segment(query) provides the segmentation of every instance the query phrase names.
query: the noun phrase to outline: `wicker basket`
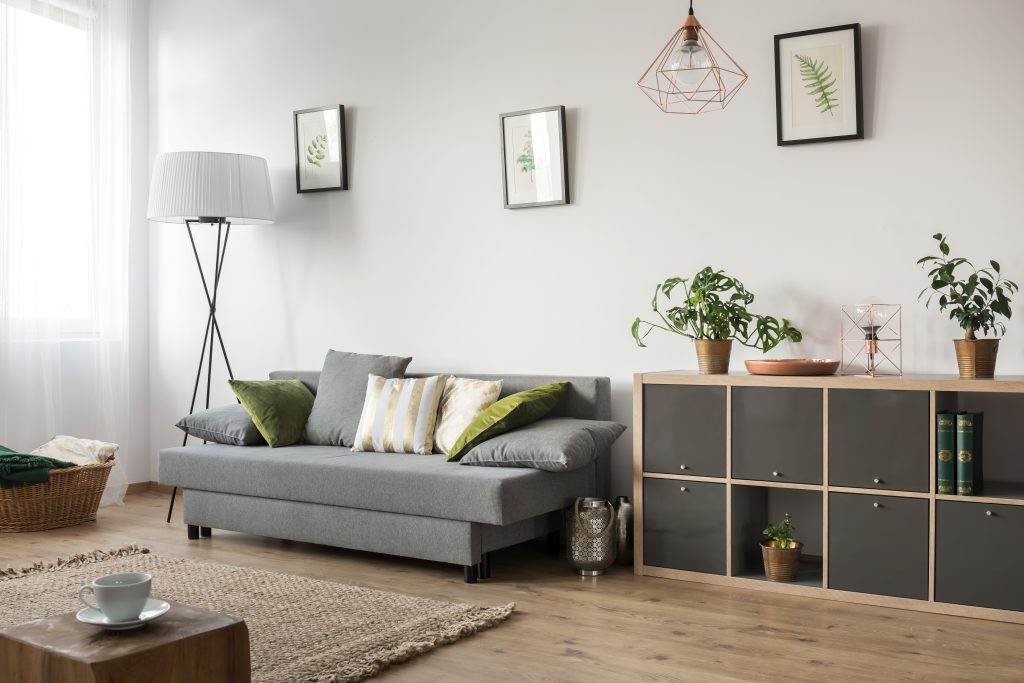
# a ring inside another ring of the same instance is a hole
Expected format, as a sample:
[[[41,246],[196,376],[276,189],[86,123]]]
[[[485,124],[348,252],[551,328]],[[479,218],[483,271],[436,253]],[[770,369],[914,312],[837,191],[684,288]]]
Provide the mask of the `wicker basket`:
[[[71,526],[95,520],[101,498],[114,461],[113,457],[107,463],[51,470],[49,483],[30,484],[9,489],[0,489],[0,532],[30,532]]]

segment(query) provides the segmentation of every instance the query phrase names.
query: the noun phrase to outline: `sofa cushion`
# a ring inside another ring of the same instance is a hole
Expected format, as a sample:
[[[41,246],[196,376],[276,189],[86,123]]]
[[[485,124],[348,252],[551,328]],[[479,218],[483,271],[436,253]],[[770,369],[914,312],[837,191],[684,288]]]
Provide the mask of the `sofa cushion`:
[[[433,440],[439,405],[444,389],[446,375],[415,379],[393,378],[388,379],[371,374],[368,378],[365,401],[353,447],[353,451],[371,451],[380,453],[429,454],[433,452]]]
[[[271,447],[279,447],[291,445],[298,442],[301,437],[314,400],[314,395],[298,380],[264,380],[250,381],[231,379],[229,385],[250,415],[259,432]]]
[[[446,383],[434,436],[434,452],[448,455],[456,441],[474,419],[484,410],[488,408],[499,399],[503,380],[490,381],[458,377],[449,377]]]
[[[159,460],[159,483],[186,488],[284,500],[289,500],[500,525],[514,522],[567,507],[575,497],[594,495],[596,489],[594,465],[559,473],[520,468],[464,467],[447,462],[444,455],[407,456],[391,454],[352,452],[339,447],[293,446],[271,449],[265,446],[244,447],[210,444],[162,449]]]
[[[239,446],[252,446],[265,443],[264,439],[257,428],[248,411],[243,405],[237,403],[198,411],[180,419],[175,426],[189,435],[206,441]]]
[[[315,400],[305,428],[304,440],[311,444],[334,446],[353,446],[365,398],[368,376],[372,374],[387,378],[402,377],[412,357],[396,357],[361,354],[329,350],[317,382]]]
[[[590,464],[602,453],[607,452],[611,445],[625,430],[625,425],[609,421],[583,420],[572,418],[548,418],[497,436],[477,445],[460,459],[460,465],[470,465],[504,467],[526,467],[555,472],[573,470]]]

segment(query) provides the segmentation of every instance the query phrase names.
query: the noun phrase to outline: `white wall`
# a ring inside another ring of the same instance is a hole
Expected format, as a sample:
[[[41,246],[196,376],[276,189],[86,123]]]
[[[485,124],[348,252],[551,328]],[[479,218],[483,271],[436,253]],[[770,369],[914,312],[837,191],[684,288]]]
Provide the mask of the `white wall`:
[[[1024,240],[1020,239],[1024,88],[1017,32],[1024,19],[1024,3],[995,0],[965,4],[948,0],[779,0],[698,0],[698,17],[751,76],[728,111],[696,117],[665,116],[633,85],[686,13],[681,1],[523,0],[514,7],[476,0],[306,2],[154,0],[150,16],[151,152],[198,149],[252,153],[269,159],[278,211],[276,225],[235,229],[228,252],[219,314],[237,376],[258,378],[275,368],[318,368],[327,348],[414,355],[413,370],[603,374],[613,378],[615,419],[630,422],[632,372],[696,366],[686,339],[652,338],[651,349],[636,349],[627,331],[634,316],[646,312],[654,283],[710,264],[740,276],[758,296],[756,310],[792,318],[805,331],[805,342],[773,355],[836,356],[839,305],[869,298],[905,304],[905,370],[954,373],[953,326],[914,301],[926,280],[913,262],[931,249],[930,234],[947,230],[956,249],[976,258],[1001,258],[1005,271],[1024,279]],[[780,148],[775,145],[773,34],[857,21],[863,25],[867,141]],[[172,425],[186,409],[204,321],[203,300],[187,239],[179,226],[155,225],[151,237],[151,447],[154,452],[181,439]],[[502,209],[498,113],[555,104],[567,106],[573,205],[512,211]],[[294,109],[337,103],[347,105],[351,190],[301,196],[294,191],[292,117]],[[1016,319],[1000,356],[1001,373],[1024,370],[1024,326]],[[629,438],[616,449],[616,492],[629,489]],[[218,383],[214,404],[231,400],[226,384]],[[755,353],[738,349],[734,367]]]

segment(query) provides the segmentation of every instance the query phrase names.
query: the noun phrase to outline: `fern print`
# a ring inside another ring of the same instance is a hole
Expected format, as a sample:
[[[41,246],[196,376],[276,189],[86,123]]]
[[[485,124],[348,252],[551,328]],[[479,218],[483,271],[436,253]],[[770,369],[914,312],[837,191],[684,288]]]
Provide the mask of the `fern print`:
[[[523,153],[517,157],[516,161],[521,167],[521,172],[530,174],[531,182],[533,179],[533,174],[535,170],[535,162],[532,135],[532,131],[528,130],[524,136],[524,140]]]
[[[308,163],[319,168],[322,161],[326,158],[327,146],[327,135],[317,135],[306,148],[306,159]]]
[[[838,87],[829,67],[824,61],[819,61],[807,56],[798,54],[794,57],[800,65],[801,77],[808,95],[813,98],[816,106],[821,114],[827,113],[831,116],[835,116],[834,110],[838,107]]]

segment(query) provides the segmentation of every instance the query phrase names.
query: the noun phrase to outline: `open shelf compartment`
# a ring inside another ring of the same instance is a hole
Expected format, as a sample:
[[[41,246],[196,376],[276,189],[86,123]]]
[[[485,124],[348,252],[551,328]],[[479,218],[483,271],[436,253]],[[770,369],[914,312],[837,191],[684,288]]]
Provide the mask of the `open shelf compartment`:
[[[794,537],[804,543],[803,554],[796,580],[790,584],[821,588],[823,584],[822,558],[823,544],[822,491],[733,484],[731,497],[732,507],[732,577],[766,581],[760,545],[763,531],[769,522],[778,524],[786,512],[790,513],[795,527]]]
[[[1024,447],[1019,429],[1024,411],[1024,394],[1006,393],[936,391],[935,407],[937,412],[946,411],[953,412],[964,411],[984,413],[982,431],[983,445],[982,449],[984,488],[982,494],[975,496],[961,496],[937,494],[939,500],[959,501],[990,502],[1024,505]]]

